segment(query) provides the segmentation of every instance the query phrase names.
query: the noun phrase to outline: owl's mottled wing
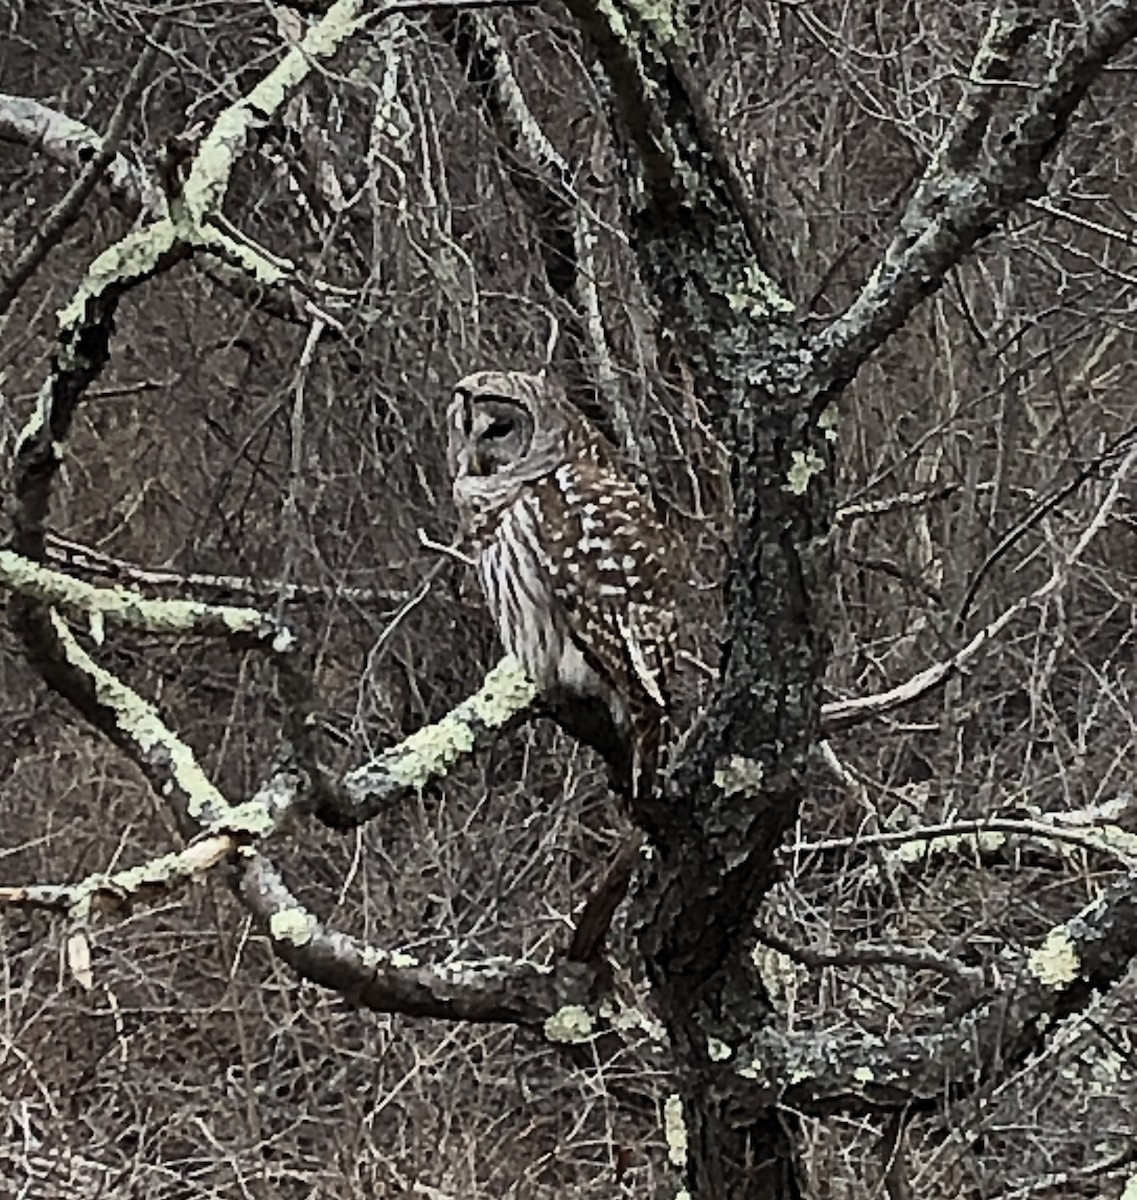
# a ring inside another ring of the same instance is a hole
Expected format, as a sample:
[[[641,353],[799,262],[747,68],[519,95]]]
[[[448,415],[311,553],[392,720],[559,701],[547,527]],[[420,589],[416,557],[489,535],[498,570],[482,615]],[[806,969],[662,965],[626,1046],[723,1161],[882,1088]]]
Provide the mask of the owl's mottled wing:
[[[594,460],[582,457],[539,481],[534,494],[539,506],[548,569],[565,610],[570,633],[588,659],[619,687],[633,711],[656,710],[656,717],[664,715],[669,706],[668,681],[674,659],[675,620],[671,602],[675,581],[672,576],[673,548],[668,531],[659,524],[646,500],[632,483]]]

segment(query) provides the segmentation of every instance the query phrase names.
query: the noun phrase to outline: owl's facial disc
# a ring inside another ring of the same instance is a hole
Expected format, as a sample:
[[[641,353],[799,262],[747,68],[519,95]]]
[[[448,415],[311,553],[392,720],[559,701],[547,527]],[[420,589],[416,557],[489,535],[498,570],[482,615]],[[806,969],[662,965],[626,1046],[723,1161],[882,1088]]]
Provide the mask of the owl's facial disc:
[[[533,433],[533,419],[523,406],[503,398],[482,397],[474,401],[470,409],[468,436],[470,449],[469,472],[475,475],[492,475],[521,461],[529,451]]]

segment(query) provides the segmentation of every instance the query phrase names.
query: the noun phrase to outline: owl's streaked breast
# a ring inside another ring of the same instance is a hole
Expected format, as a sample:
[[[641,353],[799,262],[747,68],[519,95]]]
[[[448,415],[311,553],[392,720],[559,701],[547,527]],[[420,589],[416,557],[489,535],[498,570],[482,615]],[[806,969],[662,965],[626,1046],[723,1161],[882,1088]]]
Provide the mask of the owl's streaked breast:
[[[547,688],[556,681],[557,667],[563,652],[566,631],[558,617],[551,579],[544,564],[532,498],[522,495],[498,513],[495,530],[481,530],[478,573],[490,610],[494,615],[504,649],[518,660],[539,688]]]
[[[537,499],[528,492],[497,513],[495,527],[483,526],[475,543],[478,575],[505,651],[516,658],[541,691],[559,689],[581,696],[592,696],[609,707],[618,725],[626,723],[626,708],[589,662],[571,636],[554,580],[548,547],[544,546]]]

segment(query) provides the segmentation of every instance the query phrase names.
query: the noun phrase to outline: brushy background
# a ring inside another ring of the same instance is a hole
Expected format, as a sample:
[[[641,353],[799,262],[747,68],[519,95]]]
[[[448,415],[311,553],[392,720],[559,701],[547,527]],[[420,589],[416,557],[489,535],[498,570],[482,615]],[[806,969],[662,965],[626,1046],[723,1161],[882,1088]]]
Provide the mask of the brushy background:
[[[496,651],[474,582],[422,541],[449,542],[456,527],[439,445],[448,383],[475,367],[540,367],[552,320],[533,229],[449,48],[424,17],[384,25],[295,99],[240,167],[228,211],[249,236],[353,294],[346,339],[323,341],[306,364],[305,331],[258,312],[187,266],[123,304],[111,366],[81,410],[51,526],[56,536],[140,566],[306,586],[289,618],[317,650],[328,737],[345,768],[402,738],[474,690]],[[94,989],[84,993],[62,966],[65,931],[45,917],[0,916],[0,1181],[36,1200],[81,1194],[154,1199],[422,1196],[433,1200],[671,1195],[659,1117],[669,1082],[646,1045],[582,1067],[524,1033],[364,1013],[290,975],[218,879],[94,930]],[[832,609],[834,699],[881,692],[943,657],[1058,567],[1104,495],[1112,445],[1131,426],[1137,270],[1137,124],[1132,55],[1101,81],[1052,167],[1049,192],[989,239],[864,371],[845,399],[839,433],[841,503]],[[857,837],[995,813],[1016,817],[1095,806],[1131,791],[1137,765],[1137,519],[1133,484],[1060,593],[1026,610],[960,680],[907,710],[835,738],[816,775],[762,926],[819,951],[887,938],[979,963],[1020,951],[1096,895],[1118,864],[1073,848],[1013,840],[988,856],[968,847],[907,860]],[[700,62],[711,106],[769,213],[791,293],[814,326],[840,311],[877,258],[954,102],[982,28],[973,3],[783,5],[744,0],[703,7]],[[434,958],[521,953],[544,961],[566,944],[573,912],[628,828],[593,759],[552,729],[528,727],[353,837],[298,823],[272,848],[298,893],[325,920],[384,946]],[[718,593],[730,525],[723,458],[680,365],[655,335],[618,229],[618,160],[605,131],[603,102],[571,27],[552,5],[494,17],[537,118],[577,169],[579,190],[598,217],[598,284],[609,340],[635,422],[634,467],[691,550],[694,589],[686,620],[684,700],[690,711],[714,670]],[[973,1102],[911,1125],[913,1195],[1052,1198],[1111,1194],[1134,1145],[1137,1002],[1126,984],[1055,1038],[1039,1059]],[[176,834],[138,774],[41,684],[0,632],[0,882],[60,882],[167,851]],[[160,705],[232,796],[249,792],[270,763],[278,715],[267,670],[218,650],[123,635],[98,654]],[[0,2],[0,81],[102,130],[155,15],[149,3]],[[181,6],[128,142],[151,165],[167,140],[231,102],[275,61],[282,38],[265,5],[234,2]],[[57,310],[95,254],[129,227],[100,190],[0,326],[0,448],[7,455],[44,374]],[[806,970],[771,961],[791,1028],[915,1033],[929,1027],[952,990],[950,977],[884,966]],[[840,1118],[806,1125],[807,1161],[818,1200],[882,1195],[881,1128]],[[25,147],[0,141],[0,259],[17,252],[67,187],[72,171]],[[1052,40],[1068,40],[1067,5],[1053,4]],[[635,987],[634,954],[622,929],[615,950]]]

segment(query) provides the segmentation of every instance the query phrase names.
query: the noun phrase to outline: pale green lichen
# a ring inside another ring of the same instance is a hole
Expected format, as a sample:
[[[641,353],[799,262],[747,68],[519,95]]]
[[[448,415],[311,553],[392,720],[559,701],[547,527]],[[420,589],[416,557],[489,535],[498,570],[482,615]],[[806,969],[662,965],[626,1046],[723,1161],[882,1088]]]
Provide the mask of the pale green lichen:
[[[297,640],[295,636],[290,630],[285,627],[280,627],[274,635],[272,642],[272,648],[275,653],[280,654],[287,653],[295,647]]]
[[[855,1068],[852,1074],[854,1081],[863,1087],[873,1081],[875,1077],[872,1069],[867,1066],[862,1065]]]
[[[258,800],[249,800],[235,805],[230,805],[218,819],[210,822],[210,831],[249,835],[255,838],[264,838],[276,829],[277,822],[268,805]]]
[[[257,633],[265,624],[265,617],[256,609],[234,606],[217,606],[176,599],[149,599],[120,585],[99,587],[51,569],[10,551],[0,552],[0,583],[14,591],[71,612],[88,620],[96,644],[102,644],[106,622],[110,621],[160,634],[190,633],[219,625],[228,633]]]
[[[543,1026],[545,1035],[552,1042],[563,1044],[583,1043],[589,1040],[594,1032],[594,1021],[587,1009],[579,1005],[566,1005],[546,1019]]]
[[[760,791],[764,776],[764,769],[759,761],[742,755],[732,754],[726,759],[721,760],[717,763],[713,778],[714,784],[728,796],[743,793],[756,796]]]
[[[269,923],[270,934],[274,940],[287,942],[295,946],[302,946],[311,941],[317,926],[316,918],[304,908],[296,907],[278,911],[272,914]]]
[[[753,949],[751,957],[771,998],[775,1003],[785,1005],[791,1003],[796,997],[799,986],[807,973],[804,967],[797,963],[787,955],[762,943],[758,943]]]
[[[231,806],[204,773],[191,749],[168,728],[151,705],[112,674],[96,664],[79,645],[62,619],[53,611],[51,619],[62,648],[68,659],[91,680],[97,701],[113,711],[119,728],[145,756],[159,750],[167,760],[173,780],[185,797],[189,815],[196,821],[223,824]]]
[[[131,895],[135,894],[145,887],[167,885],[193,872],[189,869],[184,859],[178,853],[171,853],[155,858],[137,866],[116,872],[96,882],[96,888],[105,885]]]
[[[812,478],[825,471],[825,460],[811,447],[804,451],[796,450],[792,452],[790,468],[784,490],[795,495],[804,495]]]
[[[713,1062],[720,1062],[725,1061],[731,1058],[733,1053],[732,1049],[728,1044],[717,1038],[709,1037],[707,1043],[709,1059]]]
[[[470,713],[490,728],[500,728],[534,701],[537,695],[537,689],[516,660],[507,655],[486,676],[481,688],[467,703]]]
[[[662,1043],[666,1041],[666,1030],[662,1023],[641,1008],[626,1005],[616,997],[607,997],[600,1002],[599,1015],[611,1024],[612,1028],[622,1031],[639,1030],[655,1041]]]
[[[818,420],[819,427],[828,441],[835,442],[838,436],[839,418],[840,413],[839,406],[836,401],[831,401],[822,412]]]
[[[886,852],[886,856],[901,864],[913,864],[938,854],[959,853],[972,853],[993,854],[999,851],[1008,840],[1006,834],[996,831],[985,830],[960,834],[942,835],[934,838],[910,840]]]
[[[744,313],[758,319],[767,318],[774,314],[789,314],[795,312],[795,307],[791,301],[781,294],[773,280],[755,264],[747,264],[737,290],[724,293],[731,311]]]
[[[397,783],[406,787],[422,788],[430,779],[443,774],[457,758],[472,751],[476,742],[470,725],[455,714],[450,714],[438,723],[416,731],[401,744],[397,758],[391,767],[391,774]]]
[[[760,1059],[754,1058],[748,1063],[744,1064],[738,1068],[738,1073],[740,1077],[750,1080],[756,1080],[761,1078],[764,1073],[764,1068]]]
[[[276,113],[290,92],[306,78],[318,60],[328,57],[362,27],[366,0],[337,0],[320,20],[310,28],[300,45],[290,49],[276,66],[247,95],[222,113],[201,143],[182,193],[182,206],[187,218],[195,228],[204,229],[206,215],[220,210],[236,159],[244,148],[248,133]]]
[[[1133,1174],[1128,1179],[1121,1193],[1119,1200],[1137,1200],[1137,1174]]]
[[[595,0],[595,9],[598,15],[604,18],[614,36],[620,41],[629,45],[633,44],[624,18],[618,7],[609,0]]]
[[[178,241],[178,231],[170,220],[164,218],[127,235],[103,251],[90,265],[84,278],[68,304],[58,312],[57,319],[61,335],[83,323],[88,302],[106,292],[109,287],[121,282],[146,276],[157,267],[163,255],[169,252]]]
[[[1137,835],[1126,830],[1118,825],[1111,824],[1100,826],[1093,831],[1092,840],[1099,843],[1105,848],[1125,858],[1137,860]]]
[[[399,951],[390,952],[367,944],[360,950],[360,957],[361,965],[366,969],[377,971],[388,968],[399,970],[412,969],[421,965],[420,960],[409,954]]]
[[[668,1096],[664,1106],[664,1129],[669,1161],[675,1166],[681,1168],[687,1164],[688,1142],[687,1131],[684,1119],[682,1101],[678,1094],[674,1093]]]
[[[42,384],[38,393],[35,407],[17,437],[16,446],[21,447],[40,436],[41,432],[46,432],[49,427],[49,421],[52,405],[52,388],[50,378]],[[58,459],[62,453],[59,444],[52,445],[54,456]]]
[[[672,0],[632,0],[631,7],[641,20],[656,36],[663,44],[674,44],[680,41],[680,31],[677,25],[675,7]]]
[[[1044,986],[1058,990],[1077,979],[1080,971],[1080,961],[1076,945],[1065,926],[1058,926],[1051,930],[1042,944],[1030,953],[1028,967]]]

